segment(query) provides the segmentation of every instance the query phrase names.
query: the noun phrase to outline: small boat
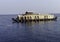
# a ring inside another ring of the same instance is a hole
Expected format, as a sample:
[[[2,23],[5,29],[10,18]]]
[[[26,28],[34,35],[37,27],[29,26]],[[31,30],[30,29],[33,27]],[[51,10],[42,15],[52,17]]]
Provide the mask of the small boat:
[[[52,20],[56,20],[57,18],[57,16],[49,14],[38,14],[31,12],[25,12],[25,14],[17,15],[17,17],[16,18],[12,18],[13,21],[17,22],[21,22],[34,21],[45,21]]]

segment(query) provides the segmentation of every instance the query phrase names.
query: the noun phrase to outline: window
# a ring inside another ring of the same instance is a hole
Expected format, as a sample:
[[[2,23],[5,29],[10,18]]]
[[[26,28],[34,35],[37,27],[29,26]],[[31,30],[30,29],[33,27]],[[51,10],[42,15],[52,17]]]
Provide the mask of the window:
[[[37,16],[37,19],[39,19],[39,16]]]
[[[45,19],[49,18],[47,17],[49,16],[44,16]]]
[[[30,20],[32,18],[30,15]]]
[[[35,18],[36,20],[36,15]]]
[[[23,17],[21,17],[21,20],[23,20]]]
[[[50,16],[49,15],[49,17],[50,17]]]
[[[29,17],[26,18],[29,19]]]
[[[26,16],[25,19],[26,21]]]

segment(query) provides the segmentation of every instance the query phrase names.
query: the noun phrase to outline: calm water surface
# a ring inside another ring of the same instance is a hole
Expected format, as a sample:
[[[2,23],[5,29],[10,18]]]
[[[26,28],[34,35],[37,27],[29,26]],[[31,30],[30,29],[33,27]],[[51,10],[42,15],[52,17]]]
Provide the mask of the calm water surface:
[[[47,21],[33,22],[19,23],[11,23],[14,22],[10,19],[13,17],[15,17],[15,15],[0,15],[0,42],[60,42],[60,18],[57,19],[57,21]],[[60,15],[56,15],[59,17],[60,17]]]

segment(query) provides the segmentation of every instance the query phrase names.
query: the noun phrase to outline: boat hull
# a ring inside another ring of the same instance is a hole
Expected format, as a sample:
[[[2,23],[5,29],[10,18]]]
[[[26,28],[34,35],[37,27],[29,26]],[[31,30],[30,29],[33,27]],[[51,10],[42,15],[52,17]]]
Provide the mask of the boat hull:
[[[12,18],[13,21],[18,22],[25,22],[30,21],[28,22],[35,21],[53,21],[57,20],[57,17],[55,17],[51,19],[33,19],[35,20],[31,19],[27,20],[22,19],[20,20],[16,18],[17,19]]]

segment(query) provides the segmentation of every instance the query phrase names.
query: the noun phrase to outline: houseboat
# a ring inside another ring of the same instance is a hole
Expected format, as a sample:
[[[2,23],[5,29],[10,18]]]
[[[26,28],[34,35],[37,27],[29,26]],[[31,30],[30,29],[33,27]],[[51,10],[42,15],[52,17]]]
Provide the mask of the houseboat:
[[[56,20],[57,18],[57,16],[49,14],[38,14],[31,12],[25,12],[25,14],[18,15],[15,20],[15,18],[13,18],[11,19],[16,22],[20,22],[33,21],[45,21],[52,20]]]

